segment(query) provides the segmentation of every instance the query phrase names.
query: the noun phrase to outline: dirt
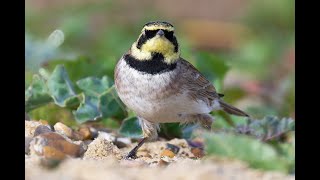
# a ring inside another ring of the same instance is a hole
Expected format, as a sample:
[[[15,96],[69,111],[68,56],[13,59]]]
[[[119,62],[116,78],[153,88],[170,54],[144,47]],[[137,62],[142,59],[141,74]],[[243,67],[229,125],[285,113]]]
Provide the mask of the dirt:
[[[164,140],[153,142],[146,142],[137,153],[138,158],[134,160],[127,160],[123,158],[137,143],[130,143],[127,147],[119,148],[105,136],[100,135],[92,141],[88,141],[84,152],[82,156],[76,158],[68,156],[55,167],[55,161],[46,160],[45,158],[35,153],[30,153],[25,155],[25,175],[27,180],[36,180],[40,179],[53,180],[59,179],[82,180],[98,180],[106,179],[110,180],[135,179],[199,179],[203,180],[210,179],[217,179],[221,180],[230,179],[234,180],[271,179],[295,179],[295,177],[277,172],[269,172],[256,170],[248,167],[245,163],[238,161],[224,158],[210,157],[205,156],[201,158],[197,158],[186,140],[182,139],[173,139],[169,141]],[[167,143],[177,148],[176,150],[169,151]],[[34,134],[31,130],[26,130],[28,136]]]

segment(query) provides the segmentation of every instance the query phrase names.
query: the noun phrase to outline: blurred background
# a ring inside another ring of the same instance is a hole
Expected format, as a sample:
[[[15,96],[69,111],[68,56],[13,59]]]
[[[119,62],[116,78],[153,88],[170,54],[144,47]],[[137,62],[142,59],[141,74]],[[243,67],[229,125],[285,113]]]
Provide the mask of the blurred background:
[[[137,38],[144,24],[149,21],[159,20],[171,22],[175,27],[178,40],[180,44],[182,57],[194,64],[206,77],[212,81],[220,93],[225,94],[224,100],[246,111],[254,117],[259,118],[270,115],[295,118],[295,55],[294,0],[204,0],[196,2],[189,0],[180,1],[160,0],[140,0],[136,1],[126,0],[71,0],[67,1],[57,0],[26,0],[25,35],[25,46],[26,50],[25,59],[26,88],[30,85],[33,74],[38,72],[40,67],[52,71],[57,64],[64,64],[72,82],[88,76],[94,76],[101,77],[105,74],[113,79],[113,72],[116,62],[130,47]],[[50,122],[63,120],[67,124],[72,125],[74,121],[72,115],[69,111],[54,105],[49,105],[32,111],[29,115],[35,119],[45,119]],[[56,28],[64,32],[64,42],[59,47],[47,45],[47,38]],[[104,123],[111,127],[118,127],[119,123],[110,120]]]

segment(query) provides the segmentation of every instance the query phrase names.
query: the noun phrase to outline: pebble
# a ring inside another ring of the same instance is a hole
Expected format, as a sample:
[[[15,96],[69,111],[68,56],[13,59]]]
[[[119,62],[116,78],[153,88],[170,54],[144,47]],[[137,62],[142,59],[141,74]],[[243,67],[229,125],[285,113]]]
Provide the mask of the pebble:
[[[57,122],[54,126],[54,130],[58,133],[64,135],[69,138],[73,138],[74,137],[73,134],[73,130],[67,126],[60,122]]]
[[[48,146],[43,146],[42,149],[44,157],[48,159],[63,160],[66,156],[66,154],[65,154],[61,151],[55,148],[56,147]]]
[[[166,144],[166,149],[170,150],[171,151],[175,154],[177,154],[179,152],[180,148],[180,147],[177,146],[169,143]]]
[[[202,158],[205,154],[202,148],[195,147],[197,148],[191,148],[191,151],[193,155],[197,158]]]
[[[84,152],[83,148],[79,145],[70,142],[65,139],[64,137],[57,133],[53,132],[49,132],[49,133],[40,134],[33,139],[30,144],[31,153],[33,152],[38,155],[47,158],[60,160],[65,158],[67,156],[77,157],[81,156]]]
[[[79,133],[81,137],[81,140],[88,140],[92,138],[92,134],[89,128],[87,127],[80,127],[78,131],[78,135]]]
[[[163,150],[160,156],[162,157],[166,156],[170,158],[173,158],[175,155],[175,153],[170,150],[166,149],[164,150]]]
[[[131,139],[122,137],[119,137],[118,139],[117,137],[113,143],[119,148],[122,148],[127,147],[132,143]]]

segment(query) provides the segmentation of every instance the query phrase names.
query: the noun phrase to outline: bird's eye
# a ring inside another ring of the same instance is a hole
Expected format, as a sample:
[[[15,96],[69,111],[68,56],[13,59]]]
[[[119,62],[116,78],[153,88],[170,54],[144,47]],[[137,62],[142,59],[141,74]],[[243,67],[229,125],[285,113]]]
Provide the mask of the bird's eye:
[[[157,32],[156,30],[145,30],[145,33],[146,37],[150,38],[155,36]]]

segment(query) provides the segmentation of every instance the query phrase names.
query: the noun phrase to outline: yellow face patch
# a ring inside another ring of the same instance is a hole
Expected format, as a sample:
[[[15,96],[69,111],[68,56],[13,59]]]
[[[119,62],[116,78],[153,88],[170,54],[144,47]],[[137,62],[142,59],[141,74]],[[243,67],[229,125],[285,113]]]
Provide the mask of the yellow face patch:
[[[163,37],[157,36],[156,36],[153,38],[148,40],[141,46],[141,50],[143,51],[156,52],[160,53],[164,55],[171,52],[172,51],[174,51],[174,46],[170,41]]]
[[[179,52],[174,52],[175,47],[174,46],[170,41],[163,37],[161,37],[157,35],[153,38],[146,41],[141,47],[141,52],[150,52],[150,55],[152,51],[153,52],[161,53],[164,57],[166,62],[169,64],[173,63],[173,62],[179,58]]]

